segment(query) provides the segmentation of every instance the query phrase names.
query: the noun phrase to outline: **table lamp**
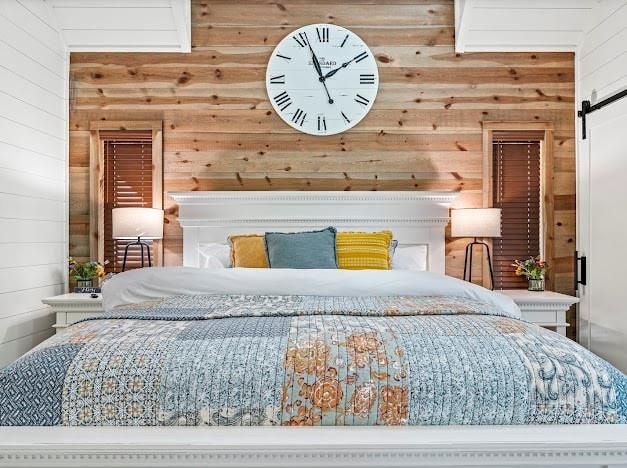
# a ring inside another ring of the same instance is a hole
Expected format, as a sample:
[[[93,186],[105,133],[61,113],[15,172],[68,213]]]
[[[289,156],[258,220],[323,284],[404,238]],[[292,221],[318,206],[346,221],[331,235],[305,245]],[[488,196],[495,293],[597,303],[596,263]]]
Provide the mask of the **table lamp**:
[[[466,246],[464,265],[464,280],[472,282],[472,271],[473,249],[474,245],[480,245],[486,247],[491,283],[491,289],[494,289],[494,278],[489,247],[487,243],[478,241],[477,238],[492,238],[501,236],[501,209],[497,208],[477,208],[473,209],[451,209],[451,237],[471,237],[475,240]]]
[[[112,237],[115,239],[136,239],[136,241],[128,243],[125,249],[122,269],[123,273],[125,270],[129,247],[139,245],[141,249],[141,266],[144,267],[144,246],[147,250],[148,266],[152,266],[151,259],[150,245],[143,240],[163,239],[163,219],[164,213],[162,209],[144,208],[114,208],[112,211]]]

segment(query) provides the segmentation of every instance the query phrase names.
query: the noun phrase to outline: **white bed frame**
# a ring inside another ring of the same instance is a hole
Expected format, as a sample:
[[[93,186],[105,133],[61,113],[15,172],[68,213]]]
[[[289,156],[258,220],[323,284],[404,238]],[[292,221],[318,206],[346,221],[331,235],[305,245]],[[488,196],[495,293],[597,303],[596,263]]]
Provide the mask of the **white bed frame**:
[[[40,428],[0,428],[0,466],[97,467],[305,467],[461,467],[502,466],[533,467],[627,467],[627,425],[572,426],[454,426],[390,428],[382,427],[335,427],[313,428],[260,427],[224,428]],[[445,251],[444,230],[448,220],[448,207],[457,194],[437,192],[189,192],[169,194],[179,203],[179,219],[184,231],[184,265],[198,266],[198,246],[208,242],[225,242],[228,234],[243,232],[292,231],[322,228],[332,225],[340,229],[392,229],[401,245],[424,244],[428,246],[428,264],[431,271],[444,272]]]
[[[199,247],[206,243],[225,243],[229,234],[244,233],[263,233],[269,231],[298,231],[325,228],[332,225],[340,230],[375,230],[391,229],[400,245],[426,245],[428,254],[428,270],[444,273],[445,243],[444,230],[449,221],[449,206],[457,196],[457,192],[363,191],[329,191],[325,192],[281,191],[234,192],[182,192],[168,194],[179,204],[179,222],[183,229],[183,266],[199,266]]]

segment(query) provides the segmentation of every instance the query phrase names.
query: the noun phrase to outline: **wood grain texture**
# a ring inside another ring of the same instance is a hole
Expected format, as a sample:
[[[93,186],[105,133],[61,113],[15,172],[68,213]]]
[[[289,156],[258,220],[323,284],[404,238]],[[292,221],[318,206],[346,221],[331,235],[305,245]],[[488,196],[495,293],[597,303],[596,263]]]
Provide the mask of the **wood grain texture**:
[[[553,277],[556,290],[572,294],[572,267],[570,260],[575,244],[575,190],[574,73],[573,55],[568,53],[476,53],[461,55],[454,53],[453,0],[297,0],[283,1],[247,0],[235,3],[224,0],[193,0],[192,5],[192,53],[71,54],[70,173],[70,248],[75,258],[88,256],[88,204],[83,199],[88,188],[89,130],[91,121],[124,120],[163,120],[164,190],[460,190],[457,207],[479,207],[483,204],[482,121],[547,121],[553,124]],[[292,29],[315,22],[330,22],[353,29],[371,47],[379,65],[381,87],[371,112],[359,125],[344,134],[317,138],[294,131],[274,113],[266,95],[264,80],[266,63],[275,45]],[[165,217],[164,264],[176,265],[182,262],[182,244],[175,203],[164,197]],[[450,239],[447,245],[447,273],[461,277],[465,239]]]

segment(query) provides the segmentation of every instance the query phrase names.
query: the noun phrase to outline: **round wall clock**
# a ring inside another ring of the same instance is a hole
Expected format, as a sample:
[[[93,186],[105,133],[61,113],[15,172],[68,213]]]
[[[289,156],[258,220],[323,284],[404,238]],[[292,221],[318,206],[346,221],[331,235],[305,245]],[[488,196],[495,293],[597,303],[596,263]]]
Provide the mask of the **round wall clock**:
[[[379,82],[377,64],[369,48],[357,35],[342,27],[330,24],[312,24],[298,29],[289,34],[280,42],[271,55],[266,72],[266,85],[269,98],[277,114],[290,126],[305,133],[315,135],[333,135],[352,128],[364,118],[371,108],[376,97]]]

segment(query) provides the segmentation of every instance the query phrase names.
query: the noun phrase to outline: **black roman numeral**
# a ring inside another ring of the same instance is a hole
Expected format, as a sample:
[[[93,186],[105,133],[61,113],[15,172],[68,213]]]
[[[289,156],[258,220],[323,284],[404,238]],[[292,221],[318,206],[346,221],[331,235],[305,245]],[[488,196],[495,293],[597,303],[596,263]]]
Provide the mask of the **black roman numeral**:
[[[349,37],[348,33],[343,40],[340,46],[340,47],[344,47],[344,46],[347,41]]]
[[[318,127],[318,131],[326,131],[327,129],[326,124],[326,120],[324,116],[318,116],[317,121]]]
[[[286,109],[292,103],[290,97],[286,91],[283,91],[283,92],[279,94],[273,98],[276,104],[280,109],[282,111]]]
[[[285,75],[279,75],[270,78],[270,83],[273,84],[285,84]]]
[[[368,53],[365,51],[355,56],[355,58],[354,59],[356,63],[358,63],[368,57]]]
[[[329,30],[328,26],[323,28],[316,28],[317,35],[318,39],[318,42],[329,42]]]
[[[341,112],[341,114],[344,119],[347,123],[350,123],[350,121],[346,115],[345,116],[344,112]]]
[[[355,100],[357,102],[365,106],[366,105],[370,102],[368,99],[358,94],[357,93]]]
[[[375,78],[374,74],[360,74],[360,84],[374,84],[375,80]]]
[[[284,59],[289,60],[287,61],[291,60],[291,57],[288,57],[278,53],[277,54],[276,56]]]
[[[308,43],[306,34],[305,34],[301,32],[297,35],[299,36],[293,36],[293,39],[297,42],[300,47],[306,47]]]
[[[302,126],[305,120],[307,114],[303,111],[301,109],[297,109],[293,116],[291,120],[298,125]]]

